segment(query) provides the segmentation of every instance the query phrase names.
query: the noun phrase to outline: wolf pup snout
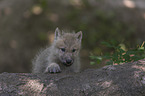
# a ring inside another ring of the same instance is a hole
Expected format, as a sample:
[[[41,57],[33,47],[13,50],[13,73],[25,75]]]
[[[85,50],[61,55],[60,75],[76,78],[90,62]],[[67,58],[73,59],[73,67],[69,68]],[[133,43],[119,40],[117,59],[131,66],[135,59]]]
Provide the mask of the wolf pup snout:
[[[73,64],[73,60],[71,59],[67,59],[65,65],[67,66],[71,66]]]

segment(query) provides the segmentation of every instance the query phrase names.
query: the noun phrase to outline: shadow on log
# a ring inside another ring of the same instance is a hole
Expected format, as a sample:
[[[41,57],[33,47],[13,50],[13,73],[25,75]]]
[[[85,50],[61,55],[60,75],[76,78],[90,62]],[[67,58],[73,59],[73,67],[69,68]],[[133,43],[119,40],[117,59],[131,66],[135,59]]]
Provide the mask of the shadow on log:
[[[48,74],[43,75],[38,74],[24,73],[4,73],[0,74],[0,96],[21,96],[19,95],[26,96],[144,96],[145,94],[145,60],[140,60],[140,61],[118,65],[112,65],[106,66],[100,69],[89,69],[79,73],[68,73]]]

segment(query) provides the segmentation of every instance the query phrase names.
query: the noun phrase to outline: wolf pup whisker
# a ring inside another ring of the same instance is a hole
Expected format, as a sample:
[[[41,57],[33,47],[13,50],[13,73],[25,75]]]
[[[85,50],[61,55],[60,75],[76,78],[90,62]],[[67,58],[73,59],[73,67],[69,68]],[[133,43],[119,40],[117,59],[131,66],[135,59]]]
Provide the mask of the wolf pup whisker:
[[[46,48],[38,53],[36,56],[32,63],[33,63],[32,73],[55,73],[68,70],[69,71],[78,72],[80,69],[80,59],[79,55],[81,47],[82,36],[82,32],[81,31],[76,33],[74,32],[70,33],[70,32],[61,31],[57,28],[56,27],[55,33],[55,37],[53,42],[51,46]]]

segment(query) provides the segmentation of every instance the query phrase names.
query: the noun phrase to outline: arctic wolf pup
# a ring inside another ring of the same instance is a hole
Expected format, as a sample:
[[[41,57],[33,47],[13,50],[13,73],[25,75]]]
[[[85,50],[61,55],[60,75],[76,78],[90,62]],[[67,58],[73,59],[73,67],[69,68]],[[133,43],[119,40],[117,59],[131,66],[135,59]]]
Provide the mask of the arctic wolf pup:
[[[75,72],[78,72],[80,69],[80,65],[79,54],[81,46],[82,34],[82,32],[81,31],[76,33],[69,33],[62,31],[61,31],[57,28],[56,27],[55,33],[55,37],[53,42],[51,46],[39,52],[39,53],[33,61],[33,67],[32,72],[35,73],[55,73],[67,70]]]

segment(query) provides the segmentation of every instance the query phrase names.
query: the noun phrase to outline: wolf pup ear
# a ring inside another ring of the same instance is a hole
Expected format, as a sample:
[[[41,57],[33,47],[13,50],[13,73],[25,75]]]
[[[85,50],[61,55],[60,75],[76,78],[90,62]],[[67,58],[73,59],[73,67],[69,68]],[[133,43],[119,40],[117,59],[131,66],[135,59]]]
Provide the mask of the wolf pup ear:
[[[82,39],[82,31],[80,31],[76,33],[76,36],[80,43],[81,43]]]
[[[61,32],[58,27],[57,27],[55,31],[55,40],[56,40],[61,36]]]

